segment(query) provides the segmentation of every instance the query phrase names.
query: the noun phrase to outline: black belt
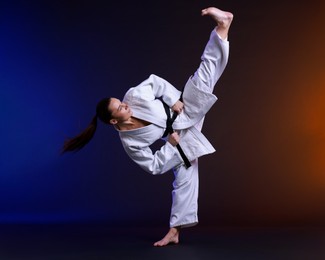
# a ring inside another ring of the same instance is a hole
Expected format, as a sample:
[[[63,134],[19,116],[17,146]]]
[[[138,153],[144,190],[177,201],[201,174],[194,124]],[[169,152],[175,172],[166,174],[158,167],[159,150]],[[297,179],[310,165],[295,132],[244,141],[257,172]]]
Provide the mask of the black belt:
[[[166,125],[166,129],[163,135],[163,137],[165,137],[169,134],[172,134],[174,131],[172,125],[175,120],[177,116],[177,114],[178,113],[174,112],[172,118],[170,114],[170,109],[168,105],[163,101],[162,102],[167,116]],[[179,144],[177,144],[176,147],[178,150],[185,164],[186,168],[189,168],[191,165],[190,161],[188,159]]]

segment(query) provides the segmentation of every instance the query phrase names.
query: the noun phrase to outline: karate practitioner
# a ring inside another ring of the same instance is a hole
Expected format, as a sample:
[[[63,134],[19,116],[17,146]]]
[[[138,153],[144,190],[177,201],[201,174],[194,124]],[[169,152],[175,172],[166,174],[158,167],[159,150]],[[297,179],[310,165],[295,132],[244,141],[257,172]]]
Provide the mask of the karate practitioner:
[[[171,243],[175,244],[179,243],[179,234],[181,228],[192,226],[198,224],[198,158],[215,151],[210,143],[201,132],[204,117],[217,99],[212,93],[215,86],[226,66],[228,60],[229,50],[228,33],[233,17],[232,13],[223,11],[213,6],[202,10],[202,15],[211,17],[217,24],[211,33],[209,40],[201,57],[201,62],[198,69],[189,79],[184,88],[181,101],[180,102],[181,92],[165,80],[153,74],[137,86],[129,89],[121,102],[118,98],[104,98],[97,105],[96,114],[88,128],[76,137],[66,141],[63,148],[63,152],[76,150],[80,149],[90,141],[94,134],[97,126],[97,117],[104,123],[113,125],[118,132],[124,149],[131,159],[143,169],[152,174],[162,174],[172,169],[175,177],[173,184],[171,213],[170,218],[170,228],[167,234],[160,240],[154,243],[154,246],[165,246]],[[162,101],[166,103],[171,111],[178,114],[173,126],[174,132],[168,135],[166,142],[159,150],[153,153],[149,146],[163,137],[166,127],[167,116]],[[188,167],[184,164],[184,159],[176,148],[179,144],[192,166]]]

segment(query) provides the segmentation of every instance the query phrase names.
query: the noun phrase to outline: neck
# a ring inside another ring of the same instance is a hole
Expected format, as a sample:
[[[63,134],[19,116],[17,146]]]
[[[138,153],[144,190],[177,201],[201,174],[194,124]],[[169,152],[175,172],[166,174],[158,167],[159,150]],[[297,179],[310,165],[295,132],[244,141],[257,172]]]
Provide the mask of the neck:
[[[132,117],[131,116],[128,120],[121,122],[117,123],[116,125],[119,130],[128,130],[133,129],[133,128],[135,124],[135,123]]]
[[[130,130],[140,128],[149,125],[150,123],[143,120],[132,117],[131,117],[127,120],[116,124],[117,128],[122,131],[125,130]]]

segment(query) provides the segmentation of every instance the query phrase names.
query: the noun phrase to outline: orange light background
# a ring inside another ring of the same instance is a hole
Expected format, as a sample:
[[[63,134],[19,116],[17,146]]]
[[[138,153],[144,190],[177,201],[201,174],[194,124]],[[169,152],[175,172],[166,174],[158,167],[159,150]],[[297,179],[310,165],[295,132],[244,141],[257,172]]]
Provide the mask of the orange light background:
[[[218,167],[222,177],[217,178],[224,185],[214,200],[223,205],[224,216],[220,216],[225,223],[251,225],[267,224],[286,225],[317,225],[325,223],[325,33],[324,4],[317,1],[311,1],[307,3],[292,3],[289,1],[278,4],[274,3],[265,5],[238,8],[230,35],[231,51],[229,66],[220,82],[219,103],[214,111],[218,116],[214,127],[208,130],[210,136],[218,135],[215,142],[219,159],[212,167]],[[209,177],[201,182],[204,198],[215,192],[212,187],[213,177]],[[211,208],[214,202],[210,201],[206,206]],[[211,191],[205,193],[204,189],[209,187]],[[214,116],[208,116],[210,121]]]

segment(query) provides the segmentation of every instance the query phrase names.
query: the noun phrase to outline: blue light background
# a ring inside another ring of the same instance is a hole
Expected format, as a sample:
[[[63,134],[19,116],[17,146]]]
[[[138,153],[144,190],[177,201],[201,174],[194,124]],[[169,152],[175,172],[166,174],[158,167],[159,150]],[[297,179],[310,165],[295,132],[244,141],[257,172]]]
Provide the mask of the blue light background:
[[[121,98],[128,88],[137,84],[150,74],[148,67],[168,66],[160,57],[156,66],[147,52],[152,52],[153,43],[162,41],[147,33],[156,26],[150,15],[147,19],[134,21],[131,25],[129,19],[138,15],[125,13],[121,17],[115,9],[121,9],[123,5],[94,2],[7,2],[1,9],[1,94],[2,142],[1,157],[0,222],[36,222],[102,220],[119,222],[128,219],[142,220],[147,206],[152,204],[149,199],[154,195],[166,202],[150,207],[164,213],[169,212],[171,180],[171,175],[152,182],[170,188],[162,195],[153,183],[148,182],[148,177],[127,158],[118,139],[117,133],[111,128],[101,124],[98,128],[95,139],[85,149],[76,154],[59,155],[64,138],[73,136],[83,129],[90,121],[95,112],[95,106],[98,100],[108,95]],[[153,210],[146,213],[147,218],[158,212]],[[140,8],[133,4],[126,12]],[[142,63],[149,65],[141,67]],[[148,24],[149,19],[154,23]]]

